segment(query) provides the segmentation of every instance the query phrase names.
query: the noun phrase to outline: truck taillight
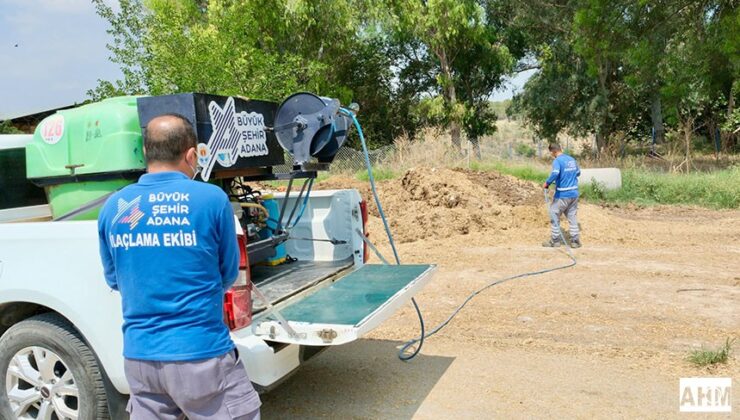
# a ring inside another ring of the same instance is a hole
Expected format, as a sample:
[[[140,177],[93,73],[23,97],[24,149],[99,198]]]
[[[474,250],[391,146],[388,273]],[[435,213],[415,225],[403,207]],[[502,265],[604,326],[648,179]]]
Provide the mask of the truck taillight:
[[[368,209],[366,201],[362,200],[360,203],[360,207],[362,219],[363,227],[363,232],[366,238],[369,238],[369,233],[367,228],[368,220]],[[369,257],[368,251],[368,247],[367,243],[363,240],[363,262],[365,263],[368,261]]]
[[[247,286],[236,286],[226,292],[224,305],[225,317],[226,322],[230,330],[237,330],[245,327],[251,324],[252,317],[251,302],[251,287]]]
[[[246,244],[246,235],[237,235],[238,245],[240,254],[240,258],[239,265],[240,270],[249,270],[248,259]]]
[[[252,289],[251,276],[246,248],[246,239],[245,235],[237,235],[240,254],[239,275],[233,287],[225,293],[224,302],[224,319],[230,330],[236,330],[250,325],[252,320],[252,306],[251,291]]]

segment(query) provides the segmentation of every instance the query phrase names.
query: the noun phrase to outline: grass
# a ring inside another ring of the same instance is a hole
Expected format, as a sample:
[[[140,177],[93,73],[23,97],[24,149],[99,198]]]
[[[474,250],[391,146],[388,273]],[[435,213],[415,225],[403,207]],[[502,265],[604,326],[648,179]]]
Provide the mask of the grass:
[[[602,186],[581,182],[580,187],[581,197],[586,200],[599,203],[634,203],[640,205],[673,204],[693,205],[716,209],[740,209],[740,166],[735,166],[728,169],[717,170],[712,172],[670,173],[641,168],[622,169],[622,189],[608,192]],[[492,161],[490,162],[471,162],[471,169],[482,171],[495,170],[521,179],[543,183],[550,171],[530,163],[515,163],[504,161]]]
[[[471,169],[478,171],[489,171],[493,170],[516,177],[520,179],[542,183],[547,179],[549,172],[540,168],[527,164],[513,164],[500,161],[495,161],[493,162],[471,162]]]
[[[688,361],[696,365],[701,367],[713,365],[721,363],[727,363],[735,340],[731,340],[728,338],[723,346],[714,351],[705,349],[692,351],[687,358]]]
[[[613,202],[622,203],[631,202],[642,205],[669,204],[675,204],[694,205],[717,209],[735,209],[740,208],[740,166],[707,173],[674,174],[657,172],[643,169],[631,169],[622,171],[622,189],[614,191],[606,191],[598,185],[589,184],[581,185],[581,194],[584,199],[599,202]]]
[[[377,181],[381,181],[385,180],[394,179],[399,176],[399,172],[385,167],[374,167],[372,170],[373,178]],[[361,181],[369,181],[369,176],[367,170],[361,170],[355,173],[355,178]]]
[[[285,187],[290,183],[286,180],[275,180],[273,181],[263,181],[260,183],[270,186],[274,188]],[[325,172],[319,172],[314,182],[314,185],[324,180],[328,179],[331,175]],[[305,179],[301,178],[293,181],[292,191],[296,192],[299,191]]]

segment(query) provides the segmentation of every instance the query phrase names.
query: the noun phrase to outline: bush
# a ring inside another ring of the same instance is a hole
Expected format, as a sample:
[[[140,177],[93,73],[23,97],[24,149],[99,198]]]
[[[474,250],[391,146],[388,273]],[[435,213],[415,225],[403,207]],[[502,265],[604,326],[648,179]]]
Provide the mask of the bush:
[[[5,120],[7,121],[0,121],[0,134],[24,134],[24,132],[14,127],[9,120]]]
[[[607,190],[605,184],[599,182],[594,179],[592,179],[591,186],[591,190],[593,193],[594,197],[600,200],[602,200],[606,199],[606,194]]]
[[[535,149],[531,146],[527,144],[523,143],[518,143],[515,149],[516,153],[521,156],[530,158],[534,157],[536,153]]]
[[[692,142],[692,152],[697,153],[706,154],[715,153],[715,140],[713,136],[709,137],[703,135],[693,137]]]

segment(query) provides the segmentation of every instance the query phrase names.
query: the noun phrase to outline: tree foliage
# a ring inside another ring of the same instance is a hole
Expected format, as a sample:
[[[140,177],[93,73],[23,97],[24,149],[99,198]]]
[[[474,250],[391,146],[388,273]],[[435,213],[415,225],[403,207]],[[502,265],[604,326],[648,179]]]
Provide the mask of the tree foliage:
[[[479,138],[494,131],[496,118],[489,99],[506,77],[531,68],[539,69],[513,101],[512,112],[524,117],[541,137],[554,140],[562,132],[594,136],[598,152],[616,151],[630,141],[649,141],[652,131],[660,143],[666,135],[683,137],[699,134],[712,138],[719,129],[725,149],[736,145],[740,115],[736,105],[740,84],[740,8],[734,0],[237,0],[120,0],[118,9],[111,8],[104,0],[93,0],[100,15],[111,23],[111,59],[123,69],[122,80],[101,82],[90,94],[93,100],[120,94],[161,94],[193,91],[253,97],[278,101],[297,91],[308,91],[339,98],[343,103],[358,102],[368,139],[376,146],[388,143],[403,133],[413,137],[419,128],[428,125],[449,129],[453,145],[459,148],[464,136],[477,146]]]
[[[505,7],[503,2],[466,0],[444,0],[414,1],[390,1],[384,21],[397,42],[410,52],[407,56],[406,68],[414,68],[423,72],[419,78],[428,80],[424,86],[428,90],[420,92],[429,96],[423,100],[419,111],[426,121],[449,128],[453,146],[459,149],[461,144],[461,129],[476,146],[478,137],[494,131],[496,116],[489,108],[489,96],[503,83],[503,77],[510,73],[517,59],[516,52],[524,50],[520,47],[512,54],[507,45],[508,27],[504,22],[504,16],[511,11]]]
[[[391,61],[385,39],[372,26],[365,23],[372,12],[371,4],[348,0],[307,1],[303,0],[270,0],[248,1],[215,0],[198,2],[171,0],[120,0],[120,11],[115,11],[102,0],[94,0],[99,14],[111,23],[112,42],[109,46],[112,60],[122,66],[124,78],[119,81],[103,81],[89,94],[95,99],[122,94],[162,94],[193,91],[227,95],[236,95],[278,101],[297,91],[308,91],[339,98],[343,103],[360,102],[362,113],[368,115],[365,125],[368,137],[380,143],[390,141],[404,131],[414,130],[413,126],[397,117],[407,112],[408,101],[392,87]]]
[[[524,92],[515,99],[515,109],[529,120],[541,136],[553,139],[562,131],[580,134],[594,134],[599,151],[612,149],[629,140],[650,139],[651,128],[660,141],[666,127],[688,139],[701,128],[711,139],[718,128],[724,131],[724,137],[730,141],[737,93],[733,88],[740,74],[738,59],[738,6],[730,1],[662,1],[650,2],[638,0],[563,0],[555,2],[523,2],[518,5],[515,25],[529,29],[529,50],[541,65],[541,71],[526,84]]]
[[[0,134],[24,134],[24,132],[18,129],[14,126],[12,125],[10,121],[6,120],[7,121],[0,121]]]

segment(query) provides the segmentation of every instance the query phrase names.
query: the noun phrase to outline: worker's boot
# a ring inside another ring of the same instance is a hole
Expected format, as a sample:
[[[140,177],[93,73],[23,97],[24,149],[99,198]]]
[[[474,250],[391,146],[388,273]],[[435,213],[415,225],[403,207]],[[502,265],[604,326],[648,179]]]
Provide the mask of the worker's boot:
[[[571,249],[572,248],[580,248],[582,245],[580,239],[575,239],[570,242]]]
[[[560,240],[552,239],[552,238],[548,240],[544,242],[543,242],[542,246],[545,247],[559,247],[561,246],[561,242]]]

